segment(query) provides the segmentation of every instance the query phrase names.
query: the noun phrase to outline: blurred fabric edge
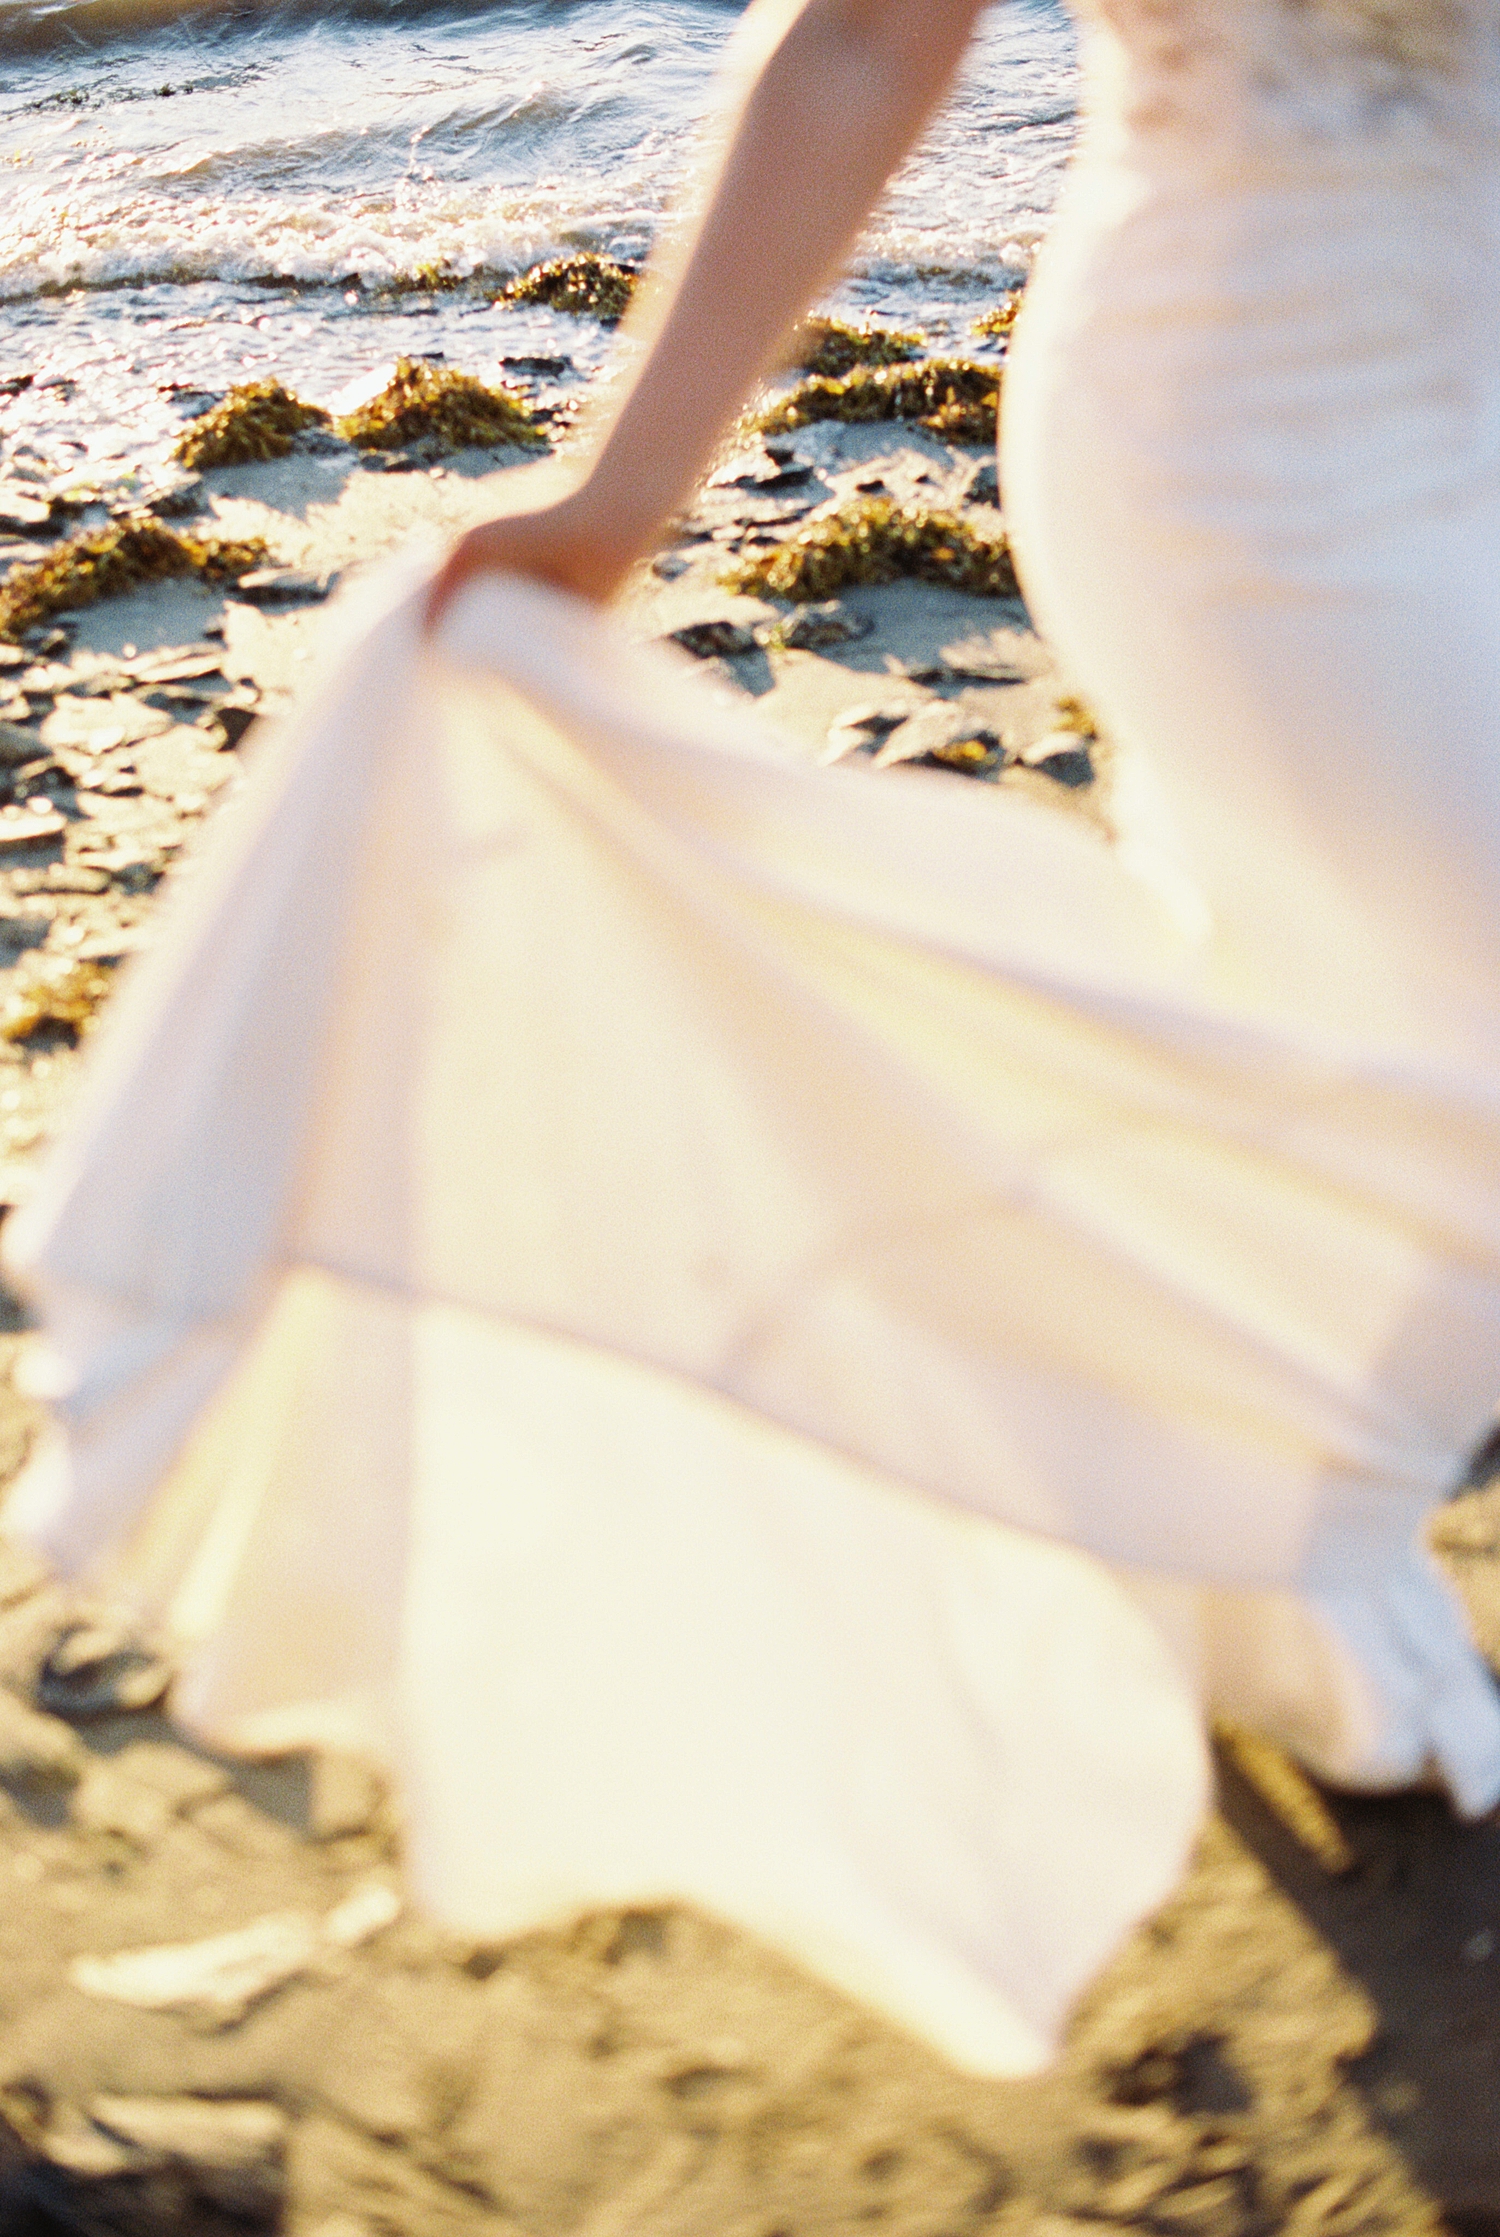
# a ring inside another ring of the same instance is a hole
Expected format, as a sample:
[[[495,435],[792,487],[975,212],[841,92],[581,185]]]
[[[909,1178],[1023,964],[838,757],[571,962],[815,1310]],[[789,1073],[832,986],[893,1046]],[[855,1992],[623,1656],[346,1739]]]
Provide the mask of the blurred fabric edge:
[[[409,572],[351,599],[312,695],[259,760],[107,1022],[80,1118],[6,1242],[8,1263],[42,1310],[61,1439],[16,1487],[5,1526],[194,1643],[180,1708],[219,1737],[257,1748],[334,1735],[386,1747],[401,1769],[417,1890],[456,1925],[501,1935],[583,1905],[684,1896],[756,1930],[979,2072],[1020,2072],[1046,2058],[1077,1989],[1181,1873],[1207,1795],[1192,1582],[1290,1597],[1330,1576],[1378,1603],[1493,1393],[1477,1394],[1499,1321],[1492,1095],[1428,1059],[1328,1048],[1283,1019],[1215,1007],[1209,954],[1119,858],[1059,816],[935,779],[808,768],[759,724],[600,616],[526,583],[484,585],[423,649]],[[1323,1741],[1381,1752],[1354,1669],[1278,1674],[1296,1713],[1345,1721]],[[1176,1578],[1175,1653],[1105,1561]],[[1462,1628],[1432,1582],[1438,1655],[1463,1656]],[[1500,1741],[1477,1727],[1476,1793]]]

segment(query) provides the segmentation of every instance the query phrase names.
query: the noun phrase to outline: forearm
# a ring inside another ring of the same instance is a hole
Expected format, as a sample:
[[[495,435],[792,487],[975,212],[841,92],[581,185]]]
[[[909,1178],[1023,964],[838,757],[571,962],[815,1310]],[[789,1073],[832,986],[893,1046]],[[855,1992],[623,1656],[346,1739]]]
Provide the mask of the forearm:
[[[592,507],[601,531],[623,556],[647,549],[660,526],[687,498],[723,429],[774,359],[789,329],[836,271],[886,181],[910,148],[957,66],[984,0],[761,0],[742,26],[735,74],[748,85],[726,126],[698,200],[698,215],[652,277],[632,329],[639,363],[587,471]]]

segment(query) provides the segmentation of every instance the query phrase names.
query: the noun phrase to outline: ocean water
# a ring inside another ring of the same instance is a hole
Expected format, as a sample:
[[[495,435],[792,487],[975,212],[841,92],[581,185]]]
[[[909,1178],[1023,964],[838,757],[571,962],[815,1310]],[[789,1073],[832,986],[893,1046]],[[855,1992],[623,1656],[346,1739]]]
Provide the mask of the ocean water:
[[[328,403],[402,353],[425,354],[491,377],[508,356],[566,357],[552,390],[584,383],[606,359],[611,337],[590,320],[495,303],[504,279],[542,257],[581,245],[639,257],[668,216],[708,105],[716,65],[740,9],[721,0],[327,0],[0,0],[0,457],[106,481],[127,462],[163,452],[186,417],[237,381],[271,374]],[[1025,265],[1046,224],[1075,128],[1076,70],[1072,32],[1056,0],[1009,0],[987,12],[959,87],[875,215],[834,300],[839,306],[925,327],[939,345],[968,347],[970,321]],[[418,281],[435,270],[454,283],[436,292]]]

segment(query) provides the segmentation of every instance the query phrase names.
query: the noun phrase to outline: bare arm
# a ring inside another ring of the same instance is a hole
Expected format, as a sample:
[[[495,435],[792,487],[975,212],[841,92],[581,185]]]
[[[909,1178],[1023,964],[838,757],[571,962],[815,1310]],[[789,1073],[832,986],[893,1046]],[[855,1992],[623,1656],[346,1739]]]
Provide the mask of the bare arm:
[[[637,352],[636,371],[568,494],[544,502],[516,476],[517,511],[473,530],[456,548],[433,589],[434,613],[470,575],[491,567],[531,573],[596,598],[607,598],[693,489],[723,428],[773,361],[787,331],[835,273],[889,176],[912,145],[958,65],[985,0],[757,0],[745,19],[731,53],[730,80],[739,93],[698,198],[698,217],[650,275],[626,331]]]

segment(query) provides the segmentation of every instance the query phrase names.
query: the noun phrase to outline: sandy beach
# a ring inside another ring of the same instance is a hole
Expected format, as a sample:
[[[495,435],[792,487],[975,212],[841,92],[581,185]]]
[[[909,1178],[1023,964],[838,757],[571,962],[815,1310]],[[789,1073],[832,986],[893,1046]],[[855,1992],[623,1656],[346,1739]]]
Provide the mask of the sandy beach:
[[[199,1750],[170,1724],[170,1667],[147,1646],[100,1630],[21,1555],[0,1550],[0,2237],[169,2237],[282,2226],[297,2237],[855,2237],[1137,2229],[1219,2236],[1500,2231],[1500,1825],[1458,1826],[1435,1797],[1356,1802],[1325,1794],[1265,1744],[1223,1736],[1219,1803],[1188,1881],[1088,1994],[1056,2070],[1034,2082],[975,2082],[730,1928],[682,1910],[598,1914],[495,1950],[457,1941],[404,1904],[397,1802],[364,1766],[337,1757],[234,1764]],[[19,1204],[66,1114],[90,1028],[115,974],[152,935],[153,908],[315,656],[327,589],[420,535],[433,545],[486,513],[495,458],[470,451],[436,462],[315,445],[276,462],[208,472],[193,529],[265,540],[281,577],[237,594],[183,581],[100,602],[0,656],[0,1203]],[[864,754],[874,783],[1002,783],[1109,828],[1109,757],[1018,603],[915,582],[847,589],[813,621],[722,587],[726,560],[770,549],[815,510],[878,492],[999,528],[985,454],[901,423],[804,427],[783,456],[728,454],[627,600],[632,627],[681,642],[814,755]],[[1438,1540],[1500,1664],[1500,1494],[1475,1491],[1444,1512]],[[0,1474],[21,1464],[38,1418],[8,1380],[25,1337],[11,1307],[0,1391]],[[49,546],[17,531],[0,556],[21,565]]]

